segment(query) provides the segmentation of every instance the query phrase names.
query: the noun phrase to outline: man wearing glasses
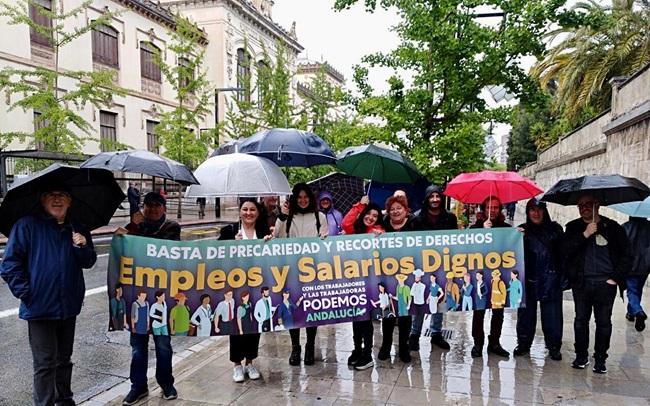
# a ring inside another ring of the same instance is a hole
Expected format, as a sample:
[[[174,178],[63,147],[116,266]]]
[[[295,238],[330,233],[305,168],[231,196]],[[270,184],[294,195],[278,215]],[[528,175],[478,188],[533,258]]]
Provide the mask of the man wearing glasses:
[[[603,374],[607,372],[606,363],[612,330],[611,316],[617,289],[622,293],[625,288],[625,275],[632,262],[628,241],[624,229],[616,222],[599,214],[600,201],[590,194],[584,194],[579,197],[577,205],[581,217],[566,224],[566,263],[565,270],[572,286],[575,308],[574,330],[576,357],[572,364],[572,368],[583,369],[589,364],[589,326],[592,310],[595,317],[596,326],[594,350],[594,363],[593,372]]]
[[[33,380],[34,386],[33,399],[35,405],[75,405],[71,389],[72,357],[76,320],[80,312],[85,293],[85,286],[82,268],[92,268],[97,258],[89,232],[81,225],[70,219],[67,215],[73,200],[65,185],[51,185],[40,194],[40,210],[17,221],[10,234],[3,262],[0,266],[0,274],[7,283],[13,295],[21,300],[19,317],[28,322],[28,335],[33,358]]]

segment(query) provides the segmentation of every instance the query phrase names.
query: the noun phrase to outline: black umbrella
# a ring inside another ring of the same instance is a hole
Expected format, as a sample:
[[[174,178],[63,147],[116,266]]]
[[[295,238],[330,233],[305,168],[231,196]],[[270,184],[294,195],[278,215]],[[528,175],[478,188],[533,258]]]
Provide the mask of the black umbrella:
[[[8,236],[15,222],[22,217],[35,211],[40,208],[40,195],[49,185],[58,184],[66,186],[72,197],[72,204],[68,212],[68,217],[84,225],[90,230],[92,230],[107,224],[120,204],[124,200],[125,196],[111,172],[97,169],[83,169],[56,163],[28,177],[15,181],[9,189],[0,207],[0,232]]]
[[[124,172],[139,173],[174,181],[184,185],[198,184],[199,183],[189,169],[181,163],[161,156],[152,152],[143,150],[132,150],[128,151],[122,151],[102,152],[87,160],[81,164],[81,168],[93,168]]]
[[[260,156],[269,159],[279,166],[284,167],[311,167],[319,165],[334,165],[336,161],[336,156],[324,140],[314,133],[291,128],[275,128],[261,131],[240,142],[238,146],[238,152]]]
[[[541,200],[564,205],[576,205],[579,197],[585,193],[590,193],[599,201],[601,205],[608,205],[612,204],[643,200],[650,195],[650,188],[636,178],[625,177],[620,175],[590,175],[577,178],[563,180],[559,181],[542,196]]]

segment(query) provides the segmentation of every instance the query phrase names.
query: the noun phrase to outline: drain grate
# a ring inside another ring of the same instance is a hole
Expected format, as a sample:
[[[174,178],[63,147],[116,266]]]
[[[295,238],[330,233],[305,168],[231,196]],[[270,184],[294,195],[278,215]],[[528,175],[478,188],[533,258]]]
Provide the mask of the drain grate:
[[[446,329],[442,329],[441,333],[444,339],[447,340],[451,340],[453,336],[453,331],[451,330]],[[427,328],[423,335],[427,337],[430,337],[432,333],[430,329],[428,328]]]

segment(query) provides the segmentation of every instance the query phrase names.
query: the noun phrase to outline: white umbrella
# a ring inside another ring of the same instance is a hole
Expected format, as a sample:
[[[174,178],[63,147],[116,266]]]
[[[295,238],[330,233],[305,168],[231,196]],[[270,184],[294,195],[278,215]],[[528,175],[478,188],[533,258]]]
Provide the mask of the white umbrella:
[[[230,196],[241,197],[249,197],[275,195],[288,195],[292,193],[286,177],[278,166],[268,159],[241,153],[214,156],[205,161],[195,170],[194,175],[201,185],[192,185],[187,188],[186,197],[226,197]]]

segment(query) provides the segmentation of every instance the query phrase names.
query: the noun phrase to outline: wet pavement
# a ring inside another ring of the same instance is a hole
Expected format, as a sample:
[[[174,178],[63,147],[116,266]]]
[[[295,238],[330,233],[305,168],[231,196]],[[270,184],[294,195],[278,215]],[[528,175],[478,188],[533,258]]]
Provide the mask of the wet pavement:
[[[515,405],[542,404],[581,405],[650,405],[650,339],[647,331],[640,333],[635,330],[633,324],[625,320],[625,304],[617,297],[614,310],[612,339],[607,374],[599,375],[592,372],[593,360],[586,370],[574,370],[570,365],[573,358],[573,303],[565,292],[564,318],[563,361],[554,361],[547,358],[540,323],[530,356],[504,358],[484,353],[483,358],[471,359],[471,314],[457,313],[446,316],[445,328],[453,331],[450,351],[443,351],[436,347],[432,349],[428,337],[421,337],[420,353],[412,352],[413,362],[405,364],[395,357],[395,347],[389,361],[377,361],[376,354],[382,338],[379,324],[375,323],[374,367],[364,371],[355,371],[346,365],[352,348],[352,333],[350,324],[321,327],[318,332],[316,362],[314,366],[290,367],[287,362],[290,350],[289,336],[286,332],[262,335],[260,356],[255,362],[263,377],[258,381],[232,382],[232,365],[228,357],[228,341],[225,337],[212,338],[175,355],[175,373],[179,399],[174,401],[164,401],[154,379],[150,381],[150,397],[139,403],[145,405],[202,405],[235,404],[250,405],[259,402],[265,405],[326,405],[343,404],[366,405],[389,404],[412,405],[426,404]],[[90,406],[102,404],[119,405],[129,388],[127,381],[83,404]],[[511,352],[516,344],[515,328],[516,313],[507,309],[501,342]],[[489,314],[486,318],[486,332],[489,328]],[[594,325],[592,320],[591,330],[592,346]],[[650,306],[647,295],[643,304]]]

